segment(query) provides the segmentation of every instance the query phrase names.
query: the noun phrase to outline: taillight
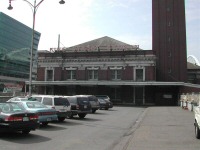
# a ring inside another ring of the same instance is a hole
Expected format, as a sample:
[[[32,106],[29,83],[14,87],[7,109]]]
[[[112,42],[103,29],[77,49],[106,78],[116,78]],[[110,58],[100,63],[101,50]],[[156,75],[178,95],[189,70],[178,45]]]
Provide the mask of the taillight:
[[[31,120],[38,120],[38,115],[33,115],[28,118]]]
[[[23,117],[19,116],[21,117],[10,116],[8,117],[7,118],[6,116],[5,121],[22,121],[23,119]]]

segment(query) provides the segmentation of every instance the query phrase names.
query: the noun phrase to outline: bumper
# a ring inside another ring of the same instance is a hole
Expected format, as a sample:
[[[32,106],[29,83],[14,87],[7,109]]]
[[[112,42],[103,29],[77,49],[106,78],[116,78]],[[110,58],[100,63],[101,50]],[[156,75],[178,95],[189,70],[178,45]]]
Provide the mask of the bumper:
[[[0,123],[0,131],[17,131],[30,130],[34,130],[38,128],[39,126],[39,122],[34,122],[34,121],[32,122],[20,122]]]
[[[38,119],[40,123],[44,122],[48,122],[57,121],[58,119],[57,115],[51,115],[47,116],[39,116],[39,118]]]

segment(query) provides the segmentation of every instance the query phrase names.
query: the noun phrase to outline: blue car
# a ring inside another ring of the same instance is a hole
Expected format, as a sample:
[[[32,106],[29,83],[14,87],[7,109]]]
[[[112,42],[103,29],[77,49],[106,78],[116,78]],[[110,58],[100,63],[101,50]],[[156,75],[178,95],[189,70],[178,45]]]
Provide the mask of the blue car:
[[[49,108],[43,104],[37,101],[14,101],[14,102],[19,104],[24,107],[26,111],[36,113],[38,115],[38,119],[39,123],[43,125],[47,125],[50,122],[59,120],[58,119],[57,114],[55,113],[57,113],[55,109]]]

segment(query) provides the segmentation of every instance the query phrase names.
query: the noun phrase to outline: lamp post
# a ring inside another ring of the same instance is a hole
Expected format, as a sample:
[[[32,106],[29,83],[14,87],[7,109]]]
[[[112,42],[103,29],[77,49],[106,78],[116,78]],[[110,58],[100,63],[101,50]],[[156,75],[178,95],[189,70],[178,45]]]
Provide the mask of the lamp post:
[[[33,13],[33,17],[32,32],[32,38],[31,45],[30,60],[30,66],[29,81],[29,96],[33,95],[32,94],[32,74],[33,60],[33,56],[34,42],[34,38],[35,22],[35,18],[37,10],[40,5],[44,0],[40,0],[37,4],[36,0],[34,0],[34,3],[33,4],[27,0],[22,0],[28,3],[31,7]],[[11,4],[11,2],[14,0],[9,0],[9,5],[8,9],[10,10],[14,9],[13,8]],[[59,0],[61,1],[58,3],[63,4],[66,2],[64,0]]]

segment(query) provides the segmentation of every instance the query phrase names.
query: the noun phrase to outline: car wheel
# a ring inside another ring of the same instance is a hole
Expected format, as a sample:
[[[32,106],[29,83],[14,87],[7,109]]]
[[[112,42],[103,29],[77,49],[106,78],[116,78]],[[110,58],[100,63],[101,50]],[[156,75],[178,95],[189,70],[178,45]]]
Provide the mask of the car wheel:
[[[197,122],[195,122],[195,135],[197,139],[200,139],[200,130],[198,126]]]
[[[94,109],[93,108],[92,113],[95,113],[96,111],[96,109]]]
[[[29,134],[30,132],[30,130],[24,130],[23,129],[22,134]]]
[[[42,122],[43,127],[44,126],[47,126],[48,124],[48,122]]]
[[[73,117],[73,115],[71,114],[67,116],[68,119],[72,119]]]
[[[105,108],[105,110],[108,110],[110,108]]]
[[[79,118],[81,118],[81,119],[85,117],[87,115],[83,113],[84,114],[78,114]]]
[[[60,117],[57,119],[61,122],[63,122],[65,119],[65,117]]]

